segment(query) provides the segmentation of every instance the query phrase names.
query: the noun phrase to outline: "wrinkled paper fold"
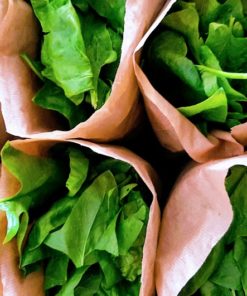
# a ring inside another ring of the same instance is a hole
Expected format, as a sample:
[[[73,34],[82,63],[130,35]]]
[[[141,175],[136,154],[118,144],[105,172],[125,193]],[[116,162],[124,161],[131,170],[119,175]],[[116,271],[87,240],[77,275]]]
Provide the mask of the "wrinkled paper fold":
[[[212,249],[228,230],[233,218],[233,213],[231,204],[225,186],[225,181],[229,168],[235,165],[243,165],[247,166],[247,155],[242,155],[228,159],[213,161],[206,164],[191,164],[181,175],[177,181],[171,193],[162,217],[156,261],[156,285],[159,296],[176,296],[190,279],[200,268],[210,253]]]

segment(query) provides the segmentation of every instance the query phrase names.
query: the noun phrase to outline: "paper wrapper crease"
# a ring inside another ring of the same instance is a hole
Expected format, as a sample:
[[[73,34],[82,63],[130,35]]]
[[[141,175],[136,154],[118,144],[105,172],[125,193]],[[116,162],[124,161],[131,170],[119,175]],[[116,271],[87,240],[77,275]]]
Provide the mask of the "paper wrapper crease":
[[[156,28],[168,12],[176,0],[168,0],[163,7],[159,15],[151,26],[138,45],[135,51],[134,58],[134,67],[139,86],[143,95],[146,111],[153,128],[162,146],[174,152],[182,151],[184,150],[189,154],[191,158],[198,162],[204,162],[221,158],[230,157],[242,154],[244,150],[241,144],[240,144],[234,139],[230,133],[222,131],[214,131],[206,137],[202,134],[192,122],[185,117],[162,96],[152,85],[140,67],[139,62],[143,47],[148,38]]]
[[[247,166],[247,155],[240,156],[222,160],[213,161],[206,164],[192,164],[181,174],[172,191],[162,217],[157,253],[155,272],[156,272],[156,283],[157,291],[159,296],[176,296],[190,279],[196,274],[217,242],[221,239],[228,229],[233,219],[233,213],[231,204],[225,188],[225,181],[229,168],[235,165],[243,165]]]
[[[154,264],[156,255],[158,235],[160,222],[160,212],[157,200],[157,194],[158,182],[156,174],[147,162],[128,150],[124,148],[114,146],[95,144],[83,140],[79,141],[67,141],[67,143],[74,143],[90,149],[96,153],[124,161],[131,164],[152,194],[153,198],[150,208],[149,220],[148,222],[145,242],[143,252],[142,272],[140,296],[149,296],[154,295],[155,287],[154,280]],[[1,244],[0,259],[0,280],[1,288],[0,295],[7,296],[23,296],[44,295],[43,288],[43,278],[41,273],[33,273],[25,279],[21,276],[18,267],[18,254],[15,240],[2,246]],[[44,156],[50,147],[59,142],[60,143],[65,141],[49,140],[36,140],[18,140],[10,142],[13,147],[28,154],[35,155]],[[19,190],[19,184],[15,178],[10,174],[3,165],[1,169],[0,190],[0,197],[2,198],[13,195]],[[1,226],[0,237],[2,242],[5,234],[6,218],[1,211]]]
[[[136,126],[140,120],[142,111],[139,99],[139,91],[133,68],[132,57],[134,50],[160,8],[162,0],[154,0],[151,6],[148,0],[139,1],[133,0],[126,0],[126,7],[124,33],[122,48],[121,60],[112,88],[111,94],[104,106],[93,114],[88,120],[79,124],[73,129],[69,131],[61,131],[51,112],[43,110],[31,101],[37,91],[37,80],[31,71],[20,58],[21,53],[26,52],[33,56],[37,53],[38,42],[40,34],[39,29],[31,8],[27,3],[22,0],[2,0],[0,6],[0,22],[1,26],[0,33],[0,98],[2,105],[3,115],[7,130],[11,134],[22,137],[53,138],[59,138],[63,139],[72,138],[81,138],[104,142],[116,139],[122,138]]]
[[[2,148],[5,143],[8,139],[11,139],[11,135],[7,134],[5,125],[3,117],[1,110],[1,106],[0,108],[0,149]]]

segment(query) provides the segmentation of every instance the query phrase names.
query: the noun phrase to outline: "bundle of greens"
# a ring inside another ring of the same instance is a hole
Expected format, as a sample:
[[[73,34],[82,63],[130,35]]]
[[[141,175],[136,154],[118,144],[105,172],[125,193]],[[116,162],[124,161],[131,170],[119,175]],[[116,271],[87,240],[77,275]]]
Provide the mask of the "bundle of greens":
[[[242,165],[236,165],[231,168],[225,181],[225,186],[229,196],[234,212],[234,217],[231,226],[227,232],[214,248],[201,268],[198,272],[187,284],[179,294],[181,296],[197,295],[208,296],[222,296],[226,295],[233,296],[243,296],[247,294],[247,276],[246,272],[247,256],[247,210],[246,195],[247,173],[247,167]]]
[[[149,192],[136,173],[130,165],[124,162],[97,154],[86,148],[73,144],[59,143],[49,149],[48,155],[39,157],[26,154],[7,143],[2,150],[2,163],[7,169],[20,183],[20,189],[15,195],[0,201],[0,209],[6,212],[7,222],[7,231],[5,243],[16,237],[20,259],[19,266],[25,275],[40,269],[44,269],[44,288],[47,295],[139,295],[143,248],[149,212],[146,202],[149,201]]]
[[[214,128],[226,130],[245,121],[247,117],[246,109],[247,93],[247,5],[245,0],[178,0],[174,5],[151,36],[145,46],[143,56],[143,67],[151,82],[158,91],[164,96],[183,114],[187,117],[205,134]]]
[[[40,60],[34,62],[26,53],[22,53],[22,57],[42,82],[43,86],[33,99],[34,102],[43,108],[55,111],[64,117],[64,128],[73,128],[79,123],[86,120],[94,111],[102,107],[109,96],[111,89],[120,60],[122,42],[124,26],[125,4],[125,0],[110,1],[74,0],[30,0],[34,12],[39,21],[43,31],[41,45]]]

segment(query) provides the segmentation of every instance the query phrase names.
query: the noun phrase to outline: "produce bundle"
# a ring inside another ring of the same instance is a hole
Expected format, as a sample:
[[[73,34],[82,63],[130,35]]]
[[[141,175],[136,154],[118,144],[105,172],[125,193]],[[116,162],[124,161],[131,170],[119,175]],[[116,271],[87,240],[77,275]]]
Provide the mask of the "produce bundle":
[[[112,83],[113,83],[120,60],[124,26],[125,4],[124,0],[116,1],[112,6],[109,1],[104,1],[103,5],[101,1],[63,1],[59,0],[53,1],[40,1],[32,0],[31,3],[33,10],[42,28],[42,35],[40,52],[39,56],[40,60],[35,61],[29,58],[27,54],[23,53],[22,57],[30,66],[42,82],[42,87],[33,99],[34,102],[44,108],[56,111],[64,116],[67,120],[67,128],[72,128],[81,122],[86,120],[93,112],[101,107],[110,95]]]
[[[213,249],[203,265],[196,275],[192,278],[179,294],[180,295],[209,295],[245,295],[247,291],[246,278],[246,258],[247,254],[246,227],[247,222],[246,213],[246,180],[247,174],[246,166],[241,165],[237,165],[230,168],[225,184],[233,210],[234,216],[230,227],[224,236]]]
[[[0,76],[1,106],[7,131],[17,136],[32,137],[42,133],[43,137],[64,138],[81,138],[92,139],[103,142],[122,138],[138,125],[141,115],[139,92],[133,68],[132,57],[134,50],[159,7],[155,5],[147,12],[145,18],[133,17],[138,10],[140,14],[146,11],[147,1],[127,1],[123,0],[115,1],[74,1],[69,0],[65,1],[58,0],[46,1],[2,0],[0,12],[0,21],[1,25],[0,36]],[[44,135],[45,131],[54,133]]]
[[[2,150],[2,160],[4,171],[1,178],[7,180],[6,185],[1,184],[2,196],[8,185],[12,185],[12,193],[14,188],[18,188],[15,193],[2,199],[0,203],[0,209],[6,213],[7,223],[7,230],[4,243],[14,243],[13,238],[16,239],[19,258],[19,268],[23,276],[44,271],[44,281],[43,288],[46,295],[139,295],[141,289],[146,291],[147,295],[151,294],[153,289],[152,271],[154,264],[155,248],[145,251],[145,245],[149,244],[150,232],[155,246],[157,240],[158,212],[156,201],[150,206],[152,202],[153,185],[148,175],[152,173],[140,159],[126,150],[119,148],[99,146],[88,143],[58,143],[43,141],[14,141],[6,144]],[[8,289],[8,283],[2,281],[4,294]],[[144,262],[148,263],[148,270],[143,269]],[[121,160],[111,158],[103,155],[115,156]],[[146,175],[142,181],[138,173]],[[137,172],[133,169],[132,165],[136,166]],[[149,277],[149,282],[147,282],[147,272]],[[16,285],[14,280],[11,285]],[[10,174],[10,179],[6,178]],[[16,181],[17,185],[13,186]]]
[[[246,231],[247,221],[245,196],[247,167],[247,158],[243,148],[247,141],[247,5],[245,0],[133,0],[2,0],[0,7],[0,131],[1,163],[0,186],[0,295],[7,296],[90,296],[95,295],[126,296],[188,296],[247,295],[246,263],[247,241]],[[161,189],[155,173],[147,162],[125,148],[97,143],[114,141],[130,147],[154,164],[163,180],[163,192],[157,192]],[[189,164],[171,187],[181,168],[191,157],[195,162]],[[140,133],[120,141],[138,126]],[[164,207],[161,226],[159,206]],[[143,97],[144,107],[139,95],[139,87]],[[141,119],[150,120],[140,125]],[[156,194],[160,193],[160,206]]]
[[[202,162],[212,159],[240,154],[240,146],[230,134],[232,128],[246,122],[246,109],[247,93],[246,89],[247,55],[246,50],[247,14],[245,1],[237,0],[211,1],[190,0],[186,1],[168,1],[165,5],[162,12],[156,20],[136,50],[142,49],[142,70],[136,65],[136,74],[145,99],[147,113],[161,143],[166,147],[174,151],[186,150],[194,160]],[[233,131],[233,135],[237,140],[242,136]],[[223,147],[227,143],[229,147],[225,153]],[[219,149],[223,150],[218,154]]]
[[[231,0],[220,2],[216,1],[177,1],[163,20],[146,46],[146,54],[144,60],[149,79],[162,94],[183,114],[192,120],[206,136],[210,130],[217,128],[228,130],[246,120],[247,70],[247,54],[246,50],[247,16],[241,0]]]
[[[209,296],[222,295],[246,295],[246,175],[247,159],[244,155],[238,157],[215,161],[200,165],[194,163],[188,166],[178,179],[172,191],[162,219],[159,244],[157,254],[156,272],[157,276],[156,281],[158,295],[205,295]]]

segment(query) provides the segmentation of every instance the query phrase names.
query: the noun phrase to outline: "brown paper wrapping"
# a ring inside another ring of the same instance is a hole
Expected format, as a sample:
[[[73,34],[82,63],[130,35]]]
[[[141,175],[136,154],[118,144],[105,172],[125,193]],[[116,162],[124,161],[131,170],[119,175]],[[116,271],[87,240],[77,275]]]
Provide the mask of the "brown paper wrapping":
[[[67,141],[89,148],[97,153],[124,161],[132,165],[138,174],[146,184],[153,196],[153,200],[151,205],[143,254],[141,285],[140,296],[149,296],[154,295],[155,288],[154,279],[154,264],[155,260],[160,219],[160,212],[157,200],[157,194],[156,190],[157,178],[155,173],[149,164],[133,153],[124,148],[114,146],[95,144],[85,141]],[[18,259],[16,245],[15,241],[1,246],[0,255],[0,279],[3,296],[24,296],[43,295],[42,280],[42,275],[38,273],[31,274],[31,276],[25,279],[20,276],[17,263]],[[47,140],[36,140],[20,140],[12,141],[11,145],[17,149],[32,155],[45,155],[47,150],[53,145],[63,141]],[[9,174],[6,168],[2,165],[2,173],[0,181],[0,197],[7,197],[17,192],[19,188],[19,184],[13,176]],[[0,232],[1,241],[4,238],[4,225]],[[0,225],[6,224],[5,218],[2,213],[1,219],[5,222]],[[22,294],[19,293],[23,290]]]
[[[3,116],[1,110],[1,106],[0,109],[0,150],[4,144],[7,140],[11,138],[11,136],[7,134],[4,121]]]
[[[169,200],[163,214],[159,239],[155,269],[156,273],[156,285],[159,296],[176,296],[189,280],[199,269],[217,242],[221,239],[228,229],[233,219],[233,213],[231,204],[224,184],[227,173],[230,167],[238,164],[247,166],[247,155],[244,155],[223,160],[219,160],[200,165],[193,163],[181,174],[170,195]]]
[[[34,56],[37,47],[39,30],[29,6],[27,3],[21,0],[1,0],[0,9],[0,86],[0,99],[2,107],[2,112],[6,127],[8,133],[15,135],[27,133],[34,131],[41,131],[53,129],[55,125],[49,112],[41,109],[33,104],[31,100],[37,90],[37,82],[32,72],[19,57],[21,53],[26,52],[32,56]]]
[[[80,124],[70,131],[58,131],[59,127],[57,123],[53,121],[52,114],[36,106],[31,102],[32,98],[37,90],[36,79],[29,69],[20,59],[19,54],[24,51],[34,54],[36,51],[37,43],[39,34],[35,20],[30,7],[22,0],[2,0],[0,7],[0,74],[2,79],[0,81],[0,99],[2,103],[3,113],[6,126],[8,132],[14,135],[24,137],[49,138],[79,138],[90,139],[98,141],[107,141],[122,138],[137,125],[140,118],[141,111],[139,99],[139,93],[132,62],[132,55],[135,48],[155,15],[160,8],[161,4],[165,0],[155,0],[151,7],[148,0],[137,1],[135,0],[126,0],[126,8],[124,34],[122,49],[121,61],[113,84],[111,94],[104,106],[93,114],[89,119]],[[52,133],[44,133],[52,131]]]
[[[153,128],[162,146],[174,152],[185,150],[189,154],[191,158],[198,162],[204,162],[215,159],[229,157],[242,154],[244,150],[241,144],[238,143],[229,133],[221,131],[214,131],[206,137],[201,133],[193,123],[186,118],[162,96],[155,90],[138,64],[143,46],[150,35],[159,24],[176,0],[168,0],[165,4],[159,15],[142,39],[135,50],[134,59],[134,67],[139,86],[143,95],[146,110]]]

